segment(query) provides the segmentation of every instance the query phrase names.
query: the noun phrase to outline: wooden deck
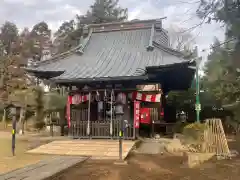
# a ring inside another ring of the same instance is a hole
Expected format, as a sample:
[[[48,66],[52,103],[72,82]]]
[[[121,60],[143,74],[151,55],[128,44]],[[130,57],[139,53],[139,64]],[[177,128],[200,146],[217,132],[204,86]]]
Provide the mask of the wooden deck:
[[[119,159],[119,141],[115,140],[97,140],[93,139],[91,140],[72,140],[58,141],[54,141],[48,144],[44,145],[41,146],[32,150],[28,151],[28,153],[43,154],[63,155],[78,156],[85,156],[90,157],[93,159],[108,159],[115,160]],[[135,144],[135,141],[125,140],[123,142],[123,159],[127,157],[128,154]]]

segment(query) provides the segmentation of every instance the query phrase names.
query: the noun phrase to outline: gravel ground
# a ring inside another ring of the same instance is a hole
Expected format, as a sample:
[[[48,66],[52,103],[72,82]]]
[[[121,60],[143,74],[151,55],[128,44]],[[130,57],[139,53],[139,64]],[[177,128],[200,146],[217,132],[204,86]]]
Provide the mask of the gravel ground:
[[[69,170],[55,179],[56,180],[79,180],[77,179],[86,180],[144,180],[148,179],[153,180],[214,180],[212,179],[221,180],[238,180],[240,176],[240,158],[239,156],[231,160],[223,160],[219,161],[215,160],[212,160],[203,164],[196,168],[191,169],[187,168],[185,164],[186,160],[184,157],[178,157],[165,153],[161,154],[157,154],[157,151],[161,151],[161,147],[156,149],[152,149],[152,142],[144,144],[147,146],[142,146],[142,153],[132,153],[128,158],[128,165],[114,165],[113,161],[98,161],[90,160],[80,165]],[[240,153],[240,135],[237,140],[229,143],[230,148],[236,150]]]
[[[135,154],[130,157],[128,161],[128,165],[114,165],[112,161],[94,161],[90,160],[76,167],[71,169],[64,174],[54,180],[79,180],[77,179],[86,180],[144,180],[148,179],[155,180],[187,180],[185,179],[193,180],[210,180],[214,179],[221,180],[238,180],[240,175],[240,160],[235,159],[230,161],[212,161],[204,164],[197,168],[191,169],[188,168],[183,164],[184,160],[182,157],[176,157],[165,155],[151,155]]]

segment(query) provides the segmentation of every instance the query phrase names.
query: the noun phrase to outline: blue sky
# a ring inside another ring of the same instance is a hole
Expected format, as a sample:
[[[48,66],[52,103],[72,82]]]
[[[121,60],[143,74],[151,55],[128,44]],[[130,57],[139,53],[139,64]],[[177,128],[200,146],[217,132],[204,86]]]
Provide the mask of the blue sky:
[[[31,27],[38,22],[43,21],[48,22],[52,30],[56,30],[63,21],[71,19],[77,14],[83,14],[87,11],[94,0],[0,0],[0,24],[7,20],[15,22],[20,28],[26,27]],[[166,29],[171,26],[183,27],[184,28],[189,28],[199,23],[201,21],[196,17],[195,12],[197,5],[196,0],[119,0],[121,7],[127,7],[129,11],[129,19],[148,19],[159,18],[165,16],[168,18],[162,22]],[[199,48],[199,50],[208,49],[202,54],[205,60],[209,51],[209,47],[213,41],[214,37],[218,37],[220,40],[224,40],[224,33],[223,28],[221,28],[219,24],[214,23],[212,24],[205,24],[191,31],[195,38],[196,44]]]

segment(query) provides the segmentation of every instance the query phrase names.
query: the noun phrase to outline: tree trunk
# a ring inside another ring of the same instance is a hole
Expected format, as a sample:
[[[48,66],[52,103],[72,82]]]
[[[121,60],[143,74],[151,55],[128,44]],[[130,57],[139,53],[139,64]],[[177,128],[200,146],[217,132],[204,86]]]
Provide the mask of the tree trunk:
[[[239,135],[240,131],[240,124],[238,122],[236,130],[236,135]]]
[[[25,108],[21,108],[20,113],[19,123],[19,127],[20,127],[18,132],[20,133],[18,134],[24,134],[24,130],[25,116],[26,109]]]
[[[3,118],[2,118],[4,129],[8,128],[7,127],[7,111],[5,107],[3,110]]]
[[[5,130],[7,128],[6,115],[6,109],[4,107],[4,110],[2,120],[4,128]]]
[[[49,118],[50,116],[50,134],[53,138],[54,133],[53,130],[53,128],[52,116],[51,112]]]

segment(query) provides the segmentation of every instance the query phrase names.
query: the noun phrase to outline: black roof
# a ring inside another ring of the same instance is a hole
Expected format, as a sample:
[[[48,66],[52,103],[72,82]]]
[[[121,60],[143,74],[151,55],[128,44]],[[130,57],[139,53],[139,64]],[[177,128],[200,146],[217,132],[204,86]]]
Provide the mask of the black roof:
[[[78,46],[65,53],[46,61],[40,62],[37,66],[27,69],[29,72],[41,73],[56,72],[57,76],[52,78],[57,81],[71,81],[100,80],[119,79],[132,78],[136,79],[141,78],[146,78],[146,67],[160,67],[173,64],[186,63],[190,61],[185,59],[182,54],[168,47],[168,39],[167,32],[160,27],[157,20],[152,20],[146,21],[139,21],[120,23],[111,23],[88,26],[88,34]],[[63,72],[60,75],[59,72]]]

